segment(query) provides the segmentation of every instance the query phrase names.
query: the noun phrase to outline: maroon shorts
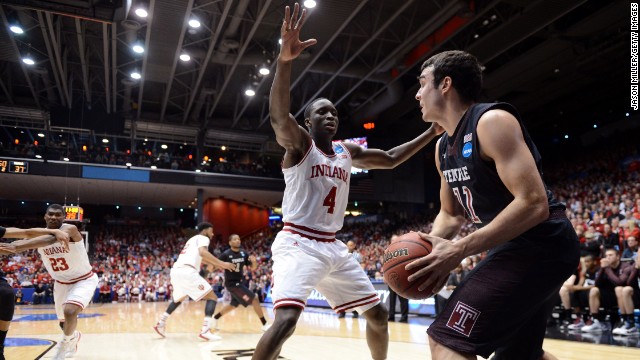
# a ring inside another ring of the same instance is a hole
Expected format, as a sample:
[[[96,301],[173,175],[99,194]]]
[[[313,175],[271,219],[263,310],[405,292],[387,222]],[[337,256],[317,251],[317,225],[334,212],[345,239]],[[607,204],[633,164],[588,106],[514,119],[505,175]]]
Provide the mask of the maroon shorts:
[[[226,288],[230,293],[232,298],[230,304],[231,306],[236,307],[239,305],[246,307],[251,304],[255,295],[252,291],[243,285],[239,284],[235,286],[227,286]]]
[[[444,310],[436,319],[427,331],[431,339],[458,352],[478,355],[487,358],[495,351],[495,359],[538,359],[543,355],[542,345],[546,328],[546,322],[554,306],[554,299],[563,283],[575,270],[579,261],[578,239],[569,221],[564,218],[543,223],[514,240],[494,248],[484,260],[477,265],[450,297]]]

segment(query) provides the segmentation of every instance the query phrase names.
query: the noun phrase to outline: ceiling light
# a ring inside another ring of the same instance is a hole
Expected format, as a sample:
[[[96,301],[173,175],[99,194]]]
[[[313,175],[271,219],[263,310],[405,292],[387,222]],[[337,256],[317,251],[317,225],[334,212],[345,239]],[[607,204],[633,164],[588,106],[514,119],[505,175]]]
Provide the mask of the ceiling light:
[[[222,145],[224,146],[221,146],[221,150],[224,151],[226,150],[226,146]]]
[[[43,133],[38,133],[37,136],[41,138],[44,138],[45,136],[45,134]]]
[[[181,61],[186,62],[190,61],[191,58],[190,55],[189,55],[185,53],[182,54],[181,54],[179,58],[180,58]]]
[[[157,166],[153,165],[152,164],[151,169],[157,169]]]
[[[131,167],[132,165],[132,163],[128,162],[125,164],[127,167]]]
[[[42,156],[38,154],[39,155],[35,155],[35,156],[37,159],[41,159],[42,157]]]
[[[135,71],[130,74],[131,78],[136,79],[136,80],[141,78],[141,74]]]
[[[476,39],[479,38],[479,34],[474,34],[474,38]]]
[[[162,149],[166,149],[169,147],[165,144],[162,144],[161,147]]]
[[[139,8],[135,10],[135,13],[138,17],[145,18],[148,16],[148,12],[143,8]]]
[[[593,128],[597,128],[597,124],[595,124],[594,123]]]
[[[35,61],[28,55],[22,59],[23,63],[24,63],[28,65],[34,65],[35,63]]]
[[[564,135],[564,138],[567,139],[570,137],[568,135]]]
[[[313,8],[317,5],[316,1],[312,0],[307,0],[302,4],[307,8]]]
[[[23,34],[24,32],[22,28],[20,26],[16,25],[12,25],[11,27],[10,25],[10,29],[13,33],[18,34]]]
[[[144,53],[144,47],[142,45],[136,44],[137,45],[133,45],[132,50],[136,53],[140,54]]]
[[[251,97],[255,96],[255,91],[251,89],[247,89],[245,92],[245,95]]]
[[[197,19],[191,19],[190,21],[189,19],[188,25],[193,28],[198,28],[202,25],[201,24]]]
[[[259,69],[259,73],[264,76],[269,75],[270,71],[266,66],[263,66]]]
[[[68,157],[64,157],[63,160],[67,162],[69,161],[69,158]]]
[[[104,143],[109,143],[109,140],[107,138],[103,138],[102,141]]]
[[[147,142],[148,140],[149,139],[145,138],[144,141]]]

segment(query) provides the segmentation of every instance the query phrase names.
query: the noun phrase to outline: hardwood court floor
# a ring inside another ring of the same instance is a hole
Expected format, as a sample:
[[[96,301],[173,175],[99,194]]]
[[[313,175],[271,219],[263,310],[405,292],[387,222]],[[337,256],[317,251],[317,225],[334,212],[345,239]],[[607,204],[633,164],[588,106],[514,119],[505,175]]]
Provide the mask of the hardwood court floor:
[[[163,313],[168,302],[155,303],[111,304],[93,304],[82,313],[84,317],[78,320],[78,328],[83,334],[75,359],[190,359],[210,359],[214,360],[233,359],[243,360],[250,359],[252,351],[261,335],[260,323],[252,309],[239,308],[219,320],[221,341],[205,342],[197,338],[203,317],[204,304],[191,302],[182,304],[167,322],[167,338],[163,339],[152,329],[159,315]],[[339,319],[332,313],[322,310],[309,309],[302,316],[294,335],[285,345],[281,354],[284,359],[297,360],[370,359],[365,337],[366,320],[353,318]],[[6,359],[50,359],[55,351],[54,345],[62,338],[52,305],[18,307],[9,334],[9,345],[16,344],[21,346],[9,346],[5,349]],[[399,323],[390,323],[390,339],[389,360],[430,359],[425,331],[427,327],[421,319],[411,318],[409,324]],[[612,360],[640,359],[640,349],[600,345],[547,339],[544,347],[560,359],[574,360]],[[269,306],[266,310],[269,321],[274,318],[272,310]]]

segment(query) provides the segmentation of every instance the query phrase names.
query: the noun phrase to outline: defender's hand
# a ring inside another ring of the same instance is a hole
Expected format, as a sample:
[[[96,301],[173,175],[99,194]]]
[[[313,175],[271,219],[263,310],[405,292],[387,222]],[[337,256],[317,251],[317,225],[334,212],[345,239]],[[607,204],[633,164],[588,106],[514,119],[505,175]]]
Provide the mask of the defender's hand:
[[[231,271],[235,271],[237,266],[232,263],[228,262],[223,262],[220,267],[223,269]]]
[[[69,234],[63,231],[57,229],[53,229],[55,230],[52,230],[52,235],[54,235],[59,243],[66,249],[64,250],[69,250],[69,245],[70,239]]]
[[[294,6],[293,16],[290,15],[290,6],[285,6],[285,17],[281,29],[281,37],[282,43],[281,45],[279,59],[283,61],[290,61],[296,58],[308,47],[317,43],[317,39],[310,39],[302,42],[299,37],[301,28],[304,24],[306,16],[306,9],[303,9],[299,18],[298,17],[300,7],[297,2]]]

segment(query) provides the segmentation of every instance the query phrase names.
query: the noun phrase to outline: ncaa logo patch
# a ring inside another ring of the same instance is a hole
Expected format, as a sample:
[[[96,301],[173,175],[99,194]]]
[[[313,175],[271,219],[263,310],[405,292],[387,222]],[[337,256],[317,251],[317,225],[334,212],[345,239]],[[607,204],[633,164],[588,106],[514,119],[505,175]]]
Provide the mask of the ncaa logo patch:
[[[335,144],[334,149],[334,153],[336,154],[340,154],[344,152],[344,150],[342,146],[338,144]]]
[[[468,305],[458,301],[446,325],[448,327],[468,337],[469,337],[472,330],[481,313],[481,312],[475,309]]]
[[[470,143],[465,143],[462,149],[462,154],[464,158],[467,158],[471,156],[472,152],[472,143],[468,142]]]

